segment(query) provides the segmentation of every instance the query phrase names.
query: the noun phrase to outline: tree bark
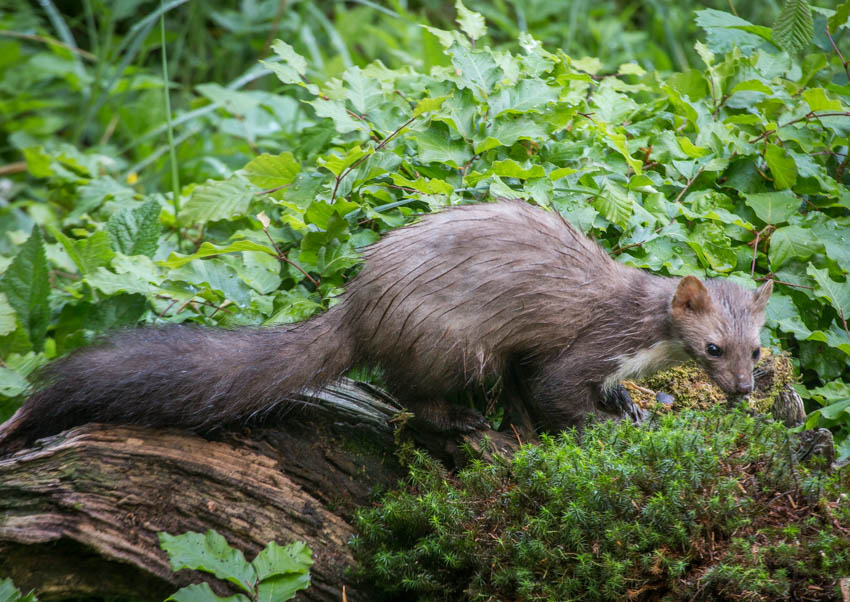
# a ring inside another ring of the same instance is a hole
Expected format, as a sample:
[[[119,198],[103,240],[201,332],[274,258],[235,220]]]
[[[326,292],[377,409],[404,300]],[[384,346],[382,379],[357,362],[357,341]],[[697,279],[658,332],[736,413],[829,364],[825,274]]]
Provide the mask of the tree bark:
[[[10,577],[23,592],[33,588],[42,600],[97,595],[160,601],[182,586],[208,578],[194,571],[172,572],[166,555],[159,547],[157,533],[216,530],[250,559],[269,542],[304,541],[313,551],[312,586],[301,598],[309,600],[340,600],[345,586],[348,601],[371,599],[364,586],[350,583],[343,572],[353,561],[347,542],[353,532],[350,522],[354,508],[369,503],[376,490],[393,484],[406,473],[396,460],[396,424],[401,409],[379,391],[347,381],[304,397],[296,410],[251,430],[218,433],[211,439],[185,432],[89,424],[41,441],[37,445],[0,460],[0,577]],[[459,454],[462,441],[449,441],[435,435],[416,433],[417,442],[443,458]],[[500,447],[511,448],[511,437],[488,431]],[[475,447],[480,436],[464,438]]]

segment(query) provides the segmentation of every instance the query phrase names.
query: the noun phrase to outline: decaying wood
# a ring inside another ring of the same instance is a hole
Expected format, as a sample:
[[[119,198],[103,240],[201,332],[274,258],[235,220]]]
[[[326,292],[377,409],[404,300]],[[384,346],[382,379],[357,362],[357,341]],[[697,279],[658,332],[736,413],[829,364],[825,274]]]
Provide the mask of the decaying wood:
[[[400,410],[379,394],[348,382],[306,397],[303,411],[295,411],[249,431],[220,433],[214,441],[184,432],[98,425],[80,426],[0,461],[0,577],[10,576],[21,590],[35,589],[42,599],[96,595],[161,600],[184,584],[198,581],[201,574],[188,571],[173,573],[158,543],[157,533],[216,530],[250,558],[270,541],[307,543],[313,551],[312,587],[302,598],[313,600],[340,600],[343,584],[349,600],[370,599],[360,586],[348,583],[343,570],[353,562],[346,542],[352,534],[350,519],[355,507],[369,503],[376,488],[393,484],[405,474],[396,459],[395,417]],[[458,446],[420,434],[417,441],[441,455],[458,453]],[[507,447],[514,436],[489,433]]]

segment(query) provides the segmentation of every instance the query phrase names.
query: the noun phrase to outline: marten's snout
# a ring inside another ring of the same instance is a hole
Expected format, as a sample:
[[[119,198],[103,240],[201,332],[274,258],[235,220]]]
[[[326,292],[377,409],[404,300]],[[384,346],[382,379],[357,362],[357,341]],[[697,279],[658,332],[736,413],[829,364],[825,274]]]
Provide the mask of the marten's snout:
[[[751,393],[753,390],[753,379],[751,375],[744,376],[739,376],[736,383],[735,390],[736,394],[745,395]]]

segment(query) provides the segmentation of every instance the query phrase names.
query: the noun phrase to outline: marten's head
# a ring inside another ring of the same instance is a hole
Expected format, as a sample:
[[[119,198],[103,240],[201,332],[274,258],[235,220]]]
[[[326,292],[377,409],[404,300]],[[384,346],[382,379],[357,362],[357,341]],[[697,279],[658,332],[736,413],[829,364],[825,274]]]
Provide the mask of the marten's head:
[[[760,331],[764,321],[764,311],[772,291],[772,280],[755,290],[749,290],[723,279],[713,279],[703,282],[692,276],[686,276],[680,282],[672,299],[671,314],[674,329],[685,345],[690,355],[705,367],[712,379],[728,394],[738,395],[750,393],[753,389],[753,369],[760,356]]]

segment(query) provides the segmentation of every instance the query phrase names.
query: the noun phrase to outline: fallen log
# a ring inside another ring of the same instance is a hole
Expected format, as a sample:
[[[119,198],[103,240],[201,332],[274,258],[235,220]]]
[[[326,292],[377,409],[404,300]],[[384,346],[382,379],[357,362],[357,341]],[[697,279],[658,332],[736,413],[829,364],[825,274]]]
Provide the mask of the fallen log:
[[[0,460],[0,577],[10,577],[22,591],[34,590],[42,600],[91,596],[162,600],[181,586],[207,578],[193,571],[172,572],[166,554],[160,549],[157,533],[216,530],[250,559],[272,539],[282,545],[303,540],[313,551],[312,586],[302,597],[309,600],[340,600],[344,585],[349,600],[370,599],[367,591],[347,583],[344,570],[353,561],[346,543],[353,532],[349,521],[355,507],[369,502],[375,490],[395,483],[404,473],[395,456],[396,443],[392,419],[400,409],[377,391],[348,381],[304,397],[302,407],[256,429],[217,433],[212,440],[181,431],[90,424],[67,431]]]

